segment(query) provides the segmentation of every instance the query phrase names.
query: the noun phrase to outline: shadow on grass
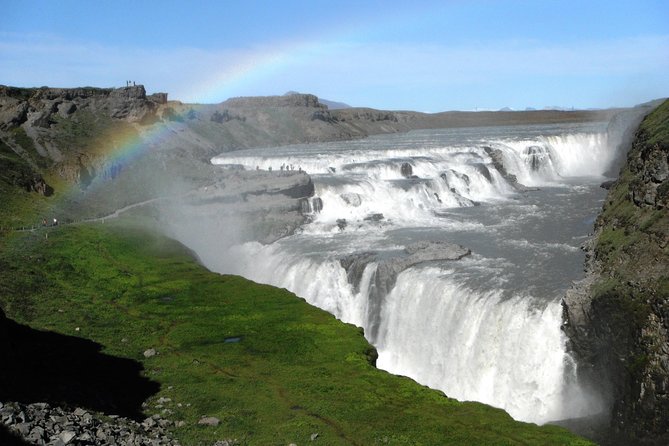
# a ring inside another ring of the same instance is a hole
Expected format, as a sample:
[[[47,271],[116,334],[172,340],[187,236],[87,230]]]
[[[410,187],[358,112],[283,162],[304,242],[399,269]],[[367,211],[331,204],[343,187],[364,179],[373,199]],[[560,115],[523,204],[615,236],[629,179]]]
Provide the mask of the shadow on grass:
[[[0,401],[16,401],[24,403],[45,402],[56,405],[87,408],[91,410],[133,418],[137,420],[142,420],[141,405],[148,397],[158,392],[159,384],[139,375],[143,368],[141,364],[133,360],[111,356],[100,352],[102,346],[92,341],[45,331],[36,330],[6,318],[0,308]]]
[[[22,439],[17,435],[11,432],[7,427],[0,423],[0,445],[7,446],[19,446],[29,445],[31,444]]]

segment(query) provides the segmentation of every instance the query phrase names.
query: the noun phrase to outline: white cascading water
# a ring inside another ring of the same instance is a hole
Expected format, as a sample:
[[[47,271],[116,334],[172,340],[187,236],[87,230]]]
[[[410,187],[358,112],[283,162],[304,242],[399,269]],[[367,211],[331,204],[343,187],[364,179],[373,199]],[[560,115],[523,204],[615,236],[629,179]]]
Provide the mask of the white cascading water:
[[[346,322],[361,326],[379,351],[378,367],[407,376],[458,399],[481,401],[507,410],[516,419],[538,423],[593,414],[601,408],[575,381],[575,366],[566,349],[566,341],[561,329],[561,295],[573,280],[580,279],[582,258],[577,246],[584,240],[603,197],[596,186],[613,158],[604,132],[592,126],[564,129],[556,125],[415,132],[351,142],[296,146],[224,154],[212,160],[214,164],[237,164],[249,169],[302,169],[311,174],[323,206],[297,234],[265,246],[254,242],[236,246],[209,268],[286,288]],[[407,243],[423,239],[454,241],[472,249],[473,255],[456,262],[427,262],[401,271],[388,295],[379,296],[373,291],[378,259],[399,254]],[[528,186],[541,186],[543,190],[518,194],[495,167],[485,147],[502,151],[506,170]],[[351,277],[340,261],[344,256],[372,252],[377,256]]]
[[[538,186],[560,181],[564,177],[587,177],[603,175],[615,157],[615,152],[609,149],[606,133],[584,133],[542,137],[532,140],[506,141],[500,144],[494,144],[494,147],[503,150],[505,165],[512,173],[516,174],[521,183],[532,186]],[[533,159],[536,163],[533,169]]]
[[[534,422],[563,419],[567,413],[573,417],[586,415],[591,408],[590,403],[576,384],[570,357],[565,353],[563,336],[560,329],[562,309],[558,301],[537,309],[525,295],[504,299],[499,290],[492,289],[483,293],[475,291],[447,277],[448,272],[431,268],[418,271],[410,270],[402,273],[385,303],[382,319],[383,323],[378,343],[379,357],[378,366],[393,373],[405,374],[430,387],[448,390],[448,395],[461,400],[475,400],[503,408],[514,418]],[[454,373],[453,370],[468,370],[468,373]]]

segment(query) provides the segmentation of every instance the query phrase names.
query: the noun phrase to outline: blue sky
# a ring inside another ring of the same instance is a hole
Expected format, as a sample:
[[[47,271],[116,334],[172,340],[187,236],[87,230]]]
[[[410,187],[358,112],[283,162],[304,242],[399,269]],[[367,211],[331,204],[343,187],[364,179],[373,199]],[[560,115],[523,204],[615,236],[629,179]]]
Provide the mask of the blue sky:
[[[165,91],[179,101],[215,103],[234,96],[282,94],[290,90],[313,93],[323,98],[382,109],[405,109],[425,111],[488,109],[556,106],[583,108],[633,105],[655,98],[669,96],[669,1],[494,1],[490,0],[424,1],[204,1],[22,1],[0,0],[0,84],[19,86],[123,86],[128,79],[144,84],[149,92]]]

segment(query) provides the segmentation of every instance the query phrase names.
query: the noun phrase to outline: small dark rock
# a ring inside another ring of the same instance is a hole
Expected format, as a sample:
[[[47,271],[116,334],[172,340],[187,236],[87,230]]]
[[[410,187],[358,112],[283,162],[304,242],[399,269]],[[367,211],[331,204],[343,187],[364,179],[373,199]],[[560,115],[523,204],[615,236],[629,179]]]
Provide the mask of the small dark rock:
[[[616,180],[609,180],[602,182],[600,185],[600,187],[606,190],[608,190],[615,184]]]

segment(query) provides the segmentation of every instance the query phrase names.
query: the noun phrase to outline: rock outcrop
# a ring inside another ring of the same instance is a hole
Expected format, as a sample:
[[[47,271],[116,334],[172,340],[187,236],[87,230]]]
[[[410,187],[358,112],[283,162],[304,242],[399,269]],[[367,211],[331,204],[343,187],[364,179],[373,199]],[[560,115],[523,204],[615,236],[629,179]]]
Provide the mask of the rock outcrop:
[[[644,117],[658,106],[663,101],[659,100],[644,104],[618,112],[611,118],[607,127],[607,138],[616,155],[609,169],[605,172],[605,176],[612,177],[616,177],[626,161],[626,155],[632,144],[636,131]]]
[[[518,182],[517,177],[513,174],[509,173],[506,169],[504,165],[504,159],[502,151],[499,149],[494,149],[487,146],[483,148],[486,153],[490,156],[492,163],[495,168],[510,185],[520,192],[530,190],[528,187]]]
[[[157,104],[161,103],[166,97],[152,95],[147,97],[144,86],[137,86],[118,88],[94,88],[88,87],[67,89],[42,87],[44,88],[24,89],[4,86],[0,86],[0,130],[7,130],[31,120],[34,127],[48,128],[59,118],[65,118],[80,109],[87,109],[92,112],[99,113],[112,118],[123,119],[129,122],[139,122],[155,112]]]
[[[37,167],[31,164],[16,154],[4,140],[0,137],[0,181],[10,185],[16,186],[28,192],[33,192],[48,197],[53,194],[53,189],[37,171]]]
[[[586,253],[586,278],[567,293],[563,303],[565,324],[564,329],[570,340],[571,346],[579,361],[580,378],[587,384],[596,388],[609,404],[613,435],[626,444],[667,444],[669,440],[669,306],[669,213],[667,208],[669,193],[669,177],[667,169],[669,158],[669,100],[646,117],[639,127],[619,178],[611,187],[603,209],[595,224],[595,233]]]
[[[36,175],[23,181],[23,187],[48,196],[52,191],[41,179],[42,174],[55,173],[68,183],[76,183],[85,188],[99,175],[110,177],[109,173],[117,166],[110,165],[109,155],[112,150],[120,145],[122,138],[130,139],[134,125],[151,124],[157,120],[156,112],[166,97],[165,93],[147,97],[144,86],[136,86],[120,88],[79,88],[67,89],[42,87],[24,89],[0,86],[0,137],[5,145],[32,166]]]

